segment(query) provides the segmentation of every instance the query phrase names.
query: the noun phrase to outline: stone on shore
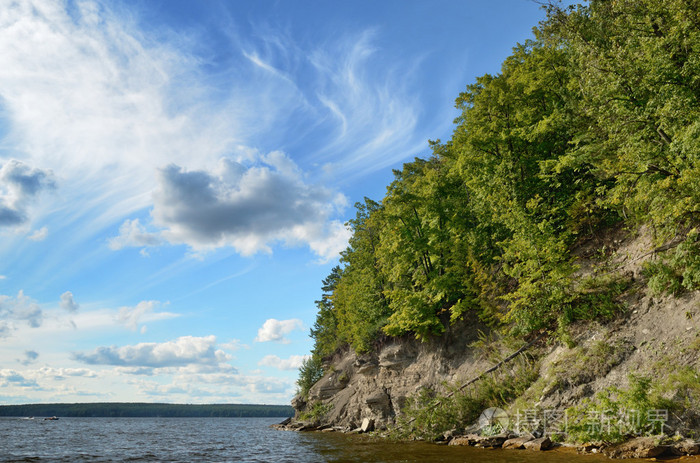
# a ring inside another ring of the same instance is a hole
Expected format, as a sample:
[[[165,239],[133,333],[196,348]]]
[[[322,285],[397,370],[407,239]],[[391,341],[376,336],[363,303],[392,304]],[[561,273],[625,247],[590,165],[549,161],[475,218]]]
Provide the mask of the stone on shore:
[[[510,436],[506,434],[502,434],[491,436],[481,436],[474,434],[467,434],[469,435],[455,437],[450,441],[449,445],[474,446],[479,447],[490,448],[501,447],[503,444]]]
[[[545,436],[540,438],[534,439],[528,441],[523,444],[525,449],[539,451],[547,450],[551,448],[552,444],[550,438]]]
[[[530,433],[524,435],[506,440],[501,447],[504,449],[523,449],[525,448],[524,444],[535,439]]]
[[[362,433],[371,432],[374,428],[374,420],[368,418],[364,418],[362,422],[360,429]]]
[[[618,458],[622,459],[629,458],[652,458],[660,456],[670,449],[667,446],[659,445],[654,437],[638,437],[626,442],[610,447],[604,449],[602,453],[611,458]]]

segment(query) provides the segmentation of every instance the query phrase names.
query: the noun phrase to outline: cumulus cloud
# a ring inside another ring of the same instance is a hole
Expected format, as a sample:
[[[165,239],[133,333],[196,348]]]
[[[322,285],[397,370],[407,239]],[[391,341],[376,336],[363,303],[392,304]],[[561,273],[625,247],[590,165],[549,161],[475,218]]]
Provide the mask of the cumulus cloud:
[[[119,228],[119,235],[109,240],[109,247],[113,250],[118,250],[127,247],[142,247],[157,246],[165,242],[158,233],[148,232],[138,219],[131,220],[127,219]]]
[[[73,294],[68,290],[61,295],[60,300],[60,307],[65,310],[69,312],[76,312],[79,308],[79,303],[75,302]]]
[[[10,160],[0,167],[0,227],[11,227],[21,225],[28,221],[28,208],[30,203],[43,190],[55,187],[52,171],[33,168],[17,160]]]
[[[222,350],[216,348],[216,337],[212,335],[204,337],[183,336],[173,341],[161,343],[140,343],[135,345],[119,347],[114,346],[108,347],[98,347],[94,351],[86,353],[74,353],[73,357],[77,360],[89,364],[98,365],[107,365],[127,367],[150,367],[154,368],[183,367],[190,365],[202,365],[217,366],[230,360],[230,356]]]
[[[12,330],[13,326],[12,321],[25,321],[31,328],[37,328],[41,326],[43,319],[43,312],[39,305],[20,290],[15,298],[4,295],[0,295],[0,317],[3,321],[0,324],[0,336],[7,336]]]
[[[290,341],[284,337],[286,335],[295,330],[302,330],[303,326],[302,321],[298,319],[279,320],[275,319],[269,319],[264,322],[263,326],[259,328],[258,333],[255,339],[256,342],[262,342],[275,341],[285,343],[289,343]]]
[[[258,363],[258,365],[271,367],[276,368],[282,370],[295,370],[301,367],[303,361],[309,356],[305,355],[293,355],[286,359],[283,359],[275,355],[267,355],[261,359]]]
[[[14,370],[8,369],[0,369],[0,387],[8,387],[10,386],[21,387],[35,388],[39,386],[34,379],[27,378],[18,372]]]
[[[177,317],[177,314],[168,312],[154,312],[155,308],[161,305],[159,301],[142,301],[134,307],[125,306],[120,308],[118,313],[116,316],[116,320],[130,329],[136,331],[139,325],[146,322],[162,320]],[[141,326],[142,333],[145,333],[145,326]]]
[[[25,366],[35,362],[39,355],[36,351],[28,350],[24,352],[24,358],[22,359],[18,359],[18,362]]]
[[[348,201],[343,195],[324,187],[305,182],[303,174],[295,163],[282,152],[273,152],[250,161],[222,158],[216,170],[186,170],[174,163],[161,169],[158,176],[158,188],[154,194],[153,223],[163,229],[161,235],[149,233],[136,220],[124,222],[118,236],[109,242],[113,250],[126,246],[151,246],[160,244],[162,239],[174,244],[185,244],[197,250],[203,250],[230,245],[243,255],[251,255],[258,252],[271,252],[271,243],[280,242],[290,246],[308,245],[317,255],[326,260],[333,258],[346,246],[350,233],[339,221],[332,217],[346,207]]]

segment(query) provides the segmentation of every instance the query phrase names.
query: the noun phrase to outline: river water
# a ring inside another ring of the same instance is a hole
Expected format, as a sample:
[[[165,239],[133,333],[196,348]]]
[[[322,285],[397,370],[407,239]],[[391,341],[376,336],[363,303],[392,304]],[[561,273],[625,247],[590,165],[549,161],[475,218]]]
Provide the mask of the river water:
[[[272,430],[269,425],[283,420],[271,418],[62,418],[56,421],[30,420],[15,418],[0,418],[0,461],[27,462],[136,462],[144,461],[165,462],[260,462],[279,463],[365,462],[528,463],[581,463],[610,461],[602,456],[585,456],[557,451],[544,452],[488,450],[465,447],[451,447],[425,443],[395,443],[360,435],[348,435],[337,433],[302,433]]]

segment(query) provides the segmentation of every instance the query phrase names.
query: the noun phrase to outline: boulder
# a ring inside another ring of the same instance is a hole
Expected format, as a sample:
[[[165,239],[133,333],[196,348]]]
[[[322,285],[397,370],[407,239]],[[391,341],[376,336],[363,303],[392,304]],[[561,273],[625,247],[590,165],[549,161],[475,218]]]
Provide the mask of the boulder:
[[[488,436],[482,436],[474,445],[478,447],[491,448],[497,448],[502,446],[504,442],[508,439],[509,435],[499,434],[500,435]]]
[[[655,439],[651,437],[638,437],[624,443],[609,447],[603,450],[603,453],[610,458],[654,458],[660,456],[670,449],[666,446],[659,445]]]
[[[525,448],[524,444],[531,441],[535,439],[530,433],[524,435],[506,440],[503,444],[501,448],[508,449],[523,449]]]
[[[385,405],[389,403],[390,399],[388,395],[385,390],[379,390],[374,393],[368,396],[365,401],[369,405]]]
[[[534,439],[528,441],[523,444],[525,449],[538,451],[542,451],[551,448],[552,444],[550,438],[545,436],[540,438]]]
[[[467,446],[465,445],[488,448],[494,448],[501,447],[503,444],[510,436],[506,434],[502,434],[491,436],[481,436],[474,434],[467,434],[469,435],[456,437],[450,441],[449,445],[458,445]]]
[[[458,446],[472,446],[482,437],[475,434],[466,434],[468,435],[454,437],[449,443],[449,445]]]

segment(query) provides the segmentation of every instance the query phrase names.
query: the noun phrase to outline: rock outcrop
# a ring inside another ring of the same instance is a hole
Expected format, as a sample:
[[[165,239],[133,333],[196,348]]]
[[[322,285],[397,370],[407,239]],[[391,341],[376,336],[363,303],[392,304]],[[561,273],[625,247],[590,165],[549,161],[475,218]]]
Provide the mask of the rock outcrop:
[[[409,338],[389,339],[374,352],[361,355],[348,351],[333,358],[325,374],[310,390],[307,398],[296,397],[292,403],[297,411],[303,412],[316,403],[331,404],[330,410],[323,419],[324,424],[340,427],[349,430],[357,429],[365,418],[374,421],[376,429],[385,429],[394,423],[407,398],[415,394],[423,387],[444,392],[446,383],[457,383],[468,379],[477,372],[491,365],[475,356],[475,351],[467,346],[478,339],[477,328],[483,328],[476,320],[469,320],[452,326],[446,335],[424,342]]]
[[[570,326],[571,347],[557,342],[541,343],[535,348],[539,364],[539,377],[520,399],[541,409],[564,410],[612,386],[626,388],[631,373],[646,375],[657,381],[665,380],[663,366],[700,372],[700,291],[691,292],[678,297],[653,295],[647,290],[641,269],[644,260],[650,258],[648,236],[615,240],[610,266],[630,279],[633,288],[620,296],[626,309],[613,320],[604,323],[588,322]],[[326,373],[309,391],[307,397],[296,397],[292,403],[297,412],[297,420],[319,404],[327,410],[316,425],[347,431],[384,430],[395,424],[408,398],[425,388],[445,394],[448,385],[459,386],[494,366],[495,362],[473,345],[487,329],[475,319],[467,319],[450,326],[444,335],[421,342],[410,337],[382,339],[370,353],[358,354],[350,350],[337,354],[324,365]],[[615,457],[651,457],[663,454],[691,455],[700,453],[700,447],[695,441],[684,441],[662,446],[649,438],[639,438],[614,447],[593,446],[591,451],[600,451]],[[672,431],[687,435],[697,435],[700,431],[700,404],[695,403],[672,416],[677,420]],[[510,448],[528,447],[543,450],[552,445],[551,441],[539,431],[532,430],[537,436],[506,436],[495,445]],[[455,445],[491,445],[497,442],[472,435],[459,437],[450,432],[443,440]],[[679,399],[688,400],[687,392],[667,390],[665,399],[675,399],[677,394],[686,394]],[[582,274],[594,271],[582,262]]]

